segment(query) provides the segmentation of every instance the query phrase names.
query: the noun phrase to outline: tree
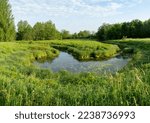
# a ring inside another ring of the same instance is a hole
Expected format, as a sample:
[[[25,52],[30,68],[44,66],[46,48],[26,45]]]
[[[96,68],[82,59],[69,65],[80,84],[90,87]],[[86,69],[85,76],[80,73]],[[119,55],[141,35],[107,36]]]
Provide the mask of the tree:
[[[34,40],[50,40],[57,39],[61,39],[61,36],[58,30],[56,29],[55,24],[52,23],[52,21],[46,21],[48,22],[43,23],[45,22],[41,23],[43,22],[38,22],[34,25],[33,29],[34,35]]]
[[[44,23],[38,22],[34,25],[33,30],[34,36],[34,40],[44,40],[45,39],[44,36]]]
[[[81,38],[79,39],[84,38],[90,38],[91,34],[90,31],[84,30],[85,31],[80,31],[78,34],[78,38]]]
[[[62,36],[62,39],[70,39],[71,37],[71,36],[70,32],[66,30],[62,30],[61,32]]]
[[[111,26],[110,27],[107,31],[107,39],[120,39],[124,36],[122,36],[122,32],[121,28],[122,24],[115,24]]]
[[[103,41],[109,39],[108,34],[109,29],[110,30],[112,25],[108,24],[105,24],[105,23],[100,27],[99,28],[97,34],[96,34],[98,39]]]
[[[0,41],[13,41],[15,38],[15,30],[14,19],[12,14],[11,7],[8,0],[0,0]]]
[[[141,21],[137,19],[130,22],[127,22],[115,24],[104,24],[101,26],[100,26],[96,35],[97,35],[98,40],[103,40],[116,39],[120,39],[124,37],[135,38],[146,38],[150,37],[150,19],[144,22]]]
[[[55,35],[55,39],[62,40],[62,36],[61,31],[60,33],[57,29],[56,31]]]
[[[33,40],[33,30],[30,24],[29,25],[27,21],[19,21],[17,27],[18,25],[17,39],[18,40]]]
[[[73,33],[75,34],[72,34],[72,37],[73,39],[77,39],[78,38],[78,34],[77,33]]]
[[[46,40],[50,40],[57,39],[56,35],[57,31],[55,25],[55,24],[52,23],[52,21],[47,21],[49,22],[44,23],[44,31],[45,33],[44,37]]]
[[[143,29],[142,29],[144,32],[143,37],[147,37],[145,38],[150,37],[150,19],[146,21],[143,23]]]
[[[143,34],[142,29],[142,27],[143,25],[141,21],[137,19],[135,21],[134,19],[131,23],[130,21],[130,33],[132,38],[141,38],[142,36],[142,32]]]
[[[130,31],[130,23],[129,22],[125,22],[123,23],[121,29],[122,27],[121,31],[122,29],[122,36],[125,37],[129,37],[130,39],[131,35],[129,31]]]

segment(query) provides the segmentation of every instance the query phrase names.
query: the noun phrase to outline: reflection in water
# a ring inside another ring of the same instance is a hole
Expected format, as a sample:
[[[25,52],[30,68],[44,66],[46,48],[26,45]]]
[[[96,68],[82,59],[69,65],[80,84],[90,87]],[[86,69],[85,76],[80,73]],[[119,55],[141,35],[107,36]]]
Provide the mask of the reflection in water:
[[[42,68],[50,69],[55,72],[62,71],[60,70],[65,70],[73,72],[92,72],[96,73],[109,72],[113,73],[118,71],[120,70],[128,63],[129,59],[125,59],[121,57],[117,57],[109,59],[110,60],[100,61],[80,61],[76,60],[73,56],[65,52],[61,52],[58,58],[57,58],[50,62],[51,61],[47,61],[42,63],[36,61],[34,64]]]

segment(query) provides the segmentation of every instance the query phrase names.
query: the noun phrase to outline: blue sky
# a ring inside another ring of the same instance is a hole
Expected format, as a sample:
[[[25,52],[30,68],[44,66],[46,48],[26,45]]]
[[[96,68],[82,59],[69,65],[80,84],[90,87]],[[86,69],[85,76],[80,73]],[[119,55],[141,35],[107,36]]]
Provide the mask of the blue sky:
[[[104,23],[112,23],[128,21],[135,19],[145,20],[150,18],[149,11],[150,13],[150,0],[10,0],[14,17],[15,17],[15,21],[16,25],[19,20],[26,20],[32,25],[33,25],[38,21],[44,22],[50,20],[52,20],[54,24],[55,23],[58,30],[66,29],[73,33],[73,32],[77,32],[80,30],[84,30],[97,31],[98,27]]]

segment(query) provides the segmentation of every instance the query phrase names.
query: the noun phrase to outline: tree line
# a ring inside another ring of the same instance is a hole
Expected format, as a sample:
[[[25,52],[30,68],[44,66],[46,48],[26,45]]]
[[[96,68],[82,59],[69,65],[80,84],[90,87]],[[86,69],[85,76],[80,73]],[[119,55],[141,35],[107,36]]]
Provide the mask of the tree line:
[[[52,23],[52,21],[42,22],[37,22],[33,27],[26,21],[22,21],[18,22],[17,26],[17,30],[16,39],[19,40],[46,40],[61,39],[61,35],[59,31],[56,29],[55,24]]]
[[[131,38],[149,38],[150,36],[150,19],[145,21],[144,22],[137,19],[135,20],[134,20],[130,22],[119,23],[113,24],[105,24],[105,23],[101,26],[100,26],[98,30],[97,35],[98,40],[109,40],[114,39]]]
[[[68,31],[66,30],[58,31],[55,25],[52,21],[42,22],[37,22],[33,27],[26,21],[22,21],[18,22],[17,26],[17,30],[15,30],[14,17],[13,18],[11,7],[9,3],[9,0],[0,0],[0,41],[4,41],[23,40],[44,40],[63,39],[92,39],[96,38],[101,41],[106,40],[116,39],[129,38],[150,38],[150,19],[143,22],[137,19],[130,22],[119,23],[113,24],[104,24],[101,26],[99,28],[97,32],[98,33],[91,32],[87,30],[81,31],[77,33],[72,34]]]
[[[60,32],[56,29],[55,24],[52,23],[52,21],[42,22],[37,22],[33,27],[26,21],[24,21],[20,20],[22,21],[18,22],[17,26],[18,30],[17,31],[17,38],[15,39],[20,40],[46,40],[63,39],[79,39],[92,38],[94,37],[94,33],[90,33],[92,32],[86,30],[82,31],[81,31],[78,33],[71,34],[69,31],[65,30],[63,30]]]

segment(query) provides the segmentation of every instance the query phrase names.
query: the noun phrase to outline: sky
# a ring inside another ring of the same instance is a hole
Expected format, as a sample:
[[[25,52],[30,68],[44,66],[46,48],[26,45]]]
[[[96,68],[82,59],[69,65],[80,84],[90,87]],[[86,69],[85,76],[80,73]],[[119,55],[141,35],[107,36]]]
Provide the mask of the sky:
[[[15,23],[17,26],[17,23],[21,20],[27,20],[32,26],[37,22],[45,22],[49,20],[51,20],[56,26],[58,30],[66,29],[72,33],[77,32],[81,30],[86,30],[95,31],[104,23],[111,23],[126,22],[130,21],[134,19],[146,20],[150,18],[150,9],[149,4],[150,6],[150,0],[9,0],[11,5],[13,14],[15,19]]]

